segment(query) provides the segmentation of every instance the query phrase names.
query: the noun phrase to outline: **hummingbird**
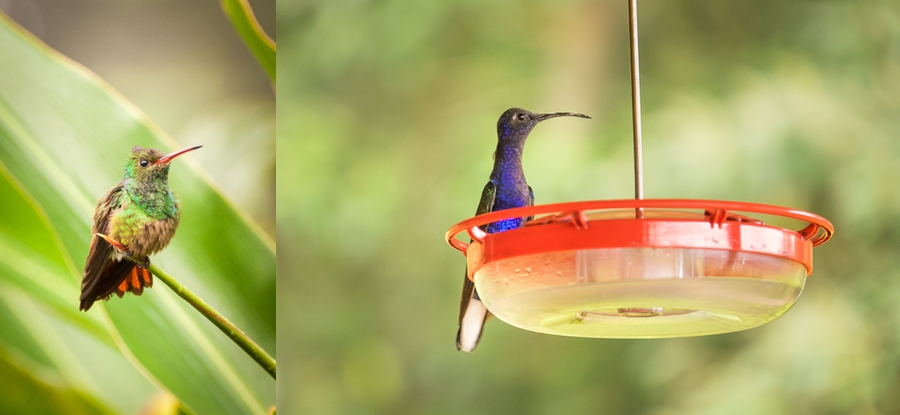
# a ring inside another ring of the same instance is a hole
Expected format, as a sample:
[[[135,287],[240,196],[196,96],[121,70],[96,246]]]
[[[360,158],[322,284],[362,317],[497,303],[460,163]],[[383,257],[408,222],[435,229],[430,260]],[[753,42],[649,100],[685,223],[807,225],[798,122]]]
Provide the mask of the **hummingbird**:
[[[497,124],[498,143],[494,157],[494,165],[488,182],[484,189],[475,215],[501,210],[534,205],[534,192],[525,179],[522,164],[522,155],[526,139],[531,131],[538,123],[551,118],[566,116],[591,118],[586,115],[566,112],[538,114],[519,108],[512,108],[505,111],[500,117]],[[472,352],[480,340],[484,324],[491,315],[480,299],[473,283],[468,277],[468,269],[465,274],[460,308],[459,327],[456,344],[458,351]],[[495,233],[519,228],[533,218],[513,218],[491,223],[480,228],[488,233]]]
[[[98,200],[93,219],[92,238],[81,283],[80,310],[88,311],[95,301],[109,299],[114,292],[120,299],[127,291],[140,296],[145,288],[152,287],[152,276],[147,269],[150,265],[149,257],[166,247],[174,235],[180,220],[179,198],[170,189],[168,181],[170,162],[178,156],[203,147],[196,146],[165,154],[156,149],[134,146],[125,165],[124,177],[119,183]]]

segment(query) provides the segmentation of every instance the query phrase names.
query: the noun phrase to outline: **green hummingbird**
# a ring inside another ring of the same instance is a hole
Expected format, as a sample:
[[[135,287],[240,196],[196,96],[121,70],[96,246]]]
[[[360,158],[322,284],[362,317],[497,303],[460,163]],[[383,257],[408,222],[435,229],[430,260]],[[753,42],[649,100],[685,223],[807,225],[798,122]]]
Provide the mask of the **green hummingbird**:
[[[147,269],[150,264],[149,256],[158,252],[166,247],[174,235],[180,220],[179,198],[170,190],[168,179],[170,162],[178,156],[203,147],[196,146],[165,154],[155,149],[134,146],[125,165],[125,172],[122,181],[98,200],[93,219],[91,246],[86,261],[81,285],[80,310],[88,311],[96,300],[108,300],[114,292],[121,298],[127,291],[140,296],[145,288],[152,287],[152,276]]]

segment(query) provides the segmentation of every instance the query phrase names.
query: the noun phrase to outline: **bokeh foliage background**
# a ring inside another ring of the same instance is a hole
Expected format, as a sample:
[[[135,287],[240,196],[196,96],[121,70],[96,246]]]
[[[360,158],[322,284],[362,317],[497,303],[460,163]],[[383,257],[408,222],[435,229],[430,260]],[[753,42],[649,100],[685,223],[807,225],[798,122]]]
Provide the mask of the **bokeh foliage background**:
[[[474,355],[459,354],[453,347],[464,258],[441,240],[448,226],[472,215],[492,165],[496,117],[508,107],[520,106],[537,111],[576,111],[594,116],[592,121],[556,120],[538,126],[526,147],[523,165],[539,202],[632,197],[630,92],[626,1],[327,1],[283,0],[278,3],[278,196],[279,347],[282,351],[279,408],[288,413],[572,414],[585,413],[674,414],[884,414],[900,412],[900,224],[900,3],[895,1],[649,0],[640,2],[646,196],[740,200],[796,207],[821,214],[837,225],[836,238],[815,251],[816,269],[796,306],[778,321],[751,331],[700,338],[634,341],[563,338],[524,332],[493,319]]]
[[[156,124],[184,146],[203,141],[208,147],[192,155],[217,181],[224,184],[223,190],[253,217],[270,235],[274,235],[274,123],[275,99],[269,79],[223,12],[219,1],[186,2],[175,0],[0,0],[0,10],[51,47],[93,71],[139,108]],[[275,0],[249,0],[256,17],[269,36],[275,37]]]
[[[173,1],[131,2],[48,1],[0,1],[0,25],[0,233],[0,367],[4,392],[0,396],[2,413],[137,413],[148,414],[264,413],[274,402],[274,381],[233,343],[159,282],[139,299],[133,296],[97,304],[87,313],[77,312],[78,285],[87,250],[94,200],[121,179],[125,158],[134,144],[170,151],[189,144],[204,144],[204,157],[183,157],[173,164],[170,184],[181,197],[183,218],[172,247],[152,259],[245,330],[270,353],[275,355],[274,145],[274,95],[266,74],[242,43],[217,2],[189,4]],[[156,124],[127,99],[131,99],[160,121]],[[114,80],[111,86],[97,75]]]

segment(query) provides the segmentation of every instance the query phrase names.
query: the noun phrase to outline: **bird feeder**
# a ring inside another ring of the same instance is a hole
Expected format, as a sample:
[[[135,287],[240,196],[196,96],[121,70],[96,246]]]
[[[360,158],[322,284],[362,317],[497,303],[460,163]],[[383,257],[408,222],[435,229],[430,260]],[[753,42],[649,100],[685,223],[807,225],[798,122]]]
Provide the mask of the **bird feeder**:
[[[485,306],[501,320],[523,329],[552,334],[586,337],[627,338],[662,338],[724,333],[753,328],[773,320],[788,310],[798,298],[812,269],[812,249],[830,239],[834,229],[828,221],[814,214],[781,207],[758,204],[707,200],[639,200],[635,199],[562,203],[505,210],[477,216],[456,224],[446,233],[449,243],[466,254],[469,273]],[[487,235],[480,227],[504,219],[534,216],[538,217],[518,229]],[[794,223],[797,227],[780,227],[767,224],[758,218]],[[467,244],[455,236],[466,232],[472,241]]]
[[[445,234],[448,242],[467,256],[468,274],[486,308],[504,322],[523,329],[557,335],[610,338],[667,338],[727,333],[760,326],[781,316],[795,303],[813,269],[813,248],[826,242],[833,235],[833,225],[821,216],[785,207],[729,201],[643,198],[636,8],[636,0],[629,0],[632,61],[632,85],[635,155],[635,199],[573,202],[524,207],[482,214],[456,224]],[[536,218],[517,229],[489,234],[484,231],[485,225],[508,218]],[[466,233],[471,243],[458,239]]]

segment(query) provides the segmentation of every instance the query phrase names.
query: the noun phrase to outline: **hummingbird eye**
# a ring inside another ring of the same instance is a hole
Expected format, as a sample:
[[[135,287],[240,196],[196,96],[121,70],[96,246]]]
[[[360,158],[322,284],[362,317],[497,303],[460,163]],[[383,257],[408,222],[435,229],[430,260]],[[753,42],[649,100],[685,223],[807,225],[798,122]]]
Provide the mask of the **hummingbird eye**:
[[[143,168],[147,167],[149,164],[149,163],[146,159],[142,159],[141,161],[140,159],[139,165]]]
[[[516,119],[520,121],[525,121],[527,117],[526,116],[525,114],[519,113],[520,114],[516,114]]]

